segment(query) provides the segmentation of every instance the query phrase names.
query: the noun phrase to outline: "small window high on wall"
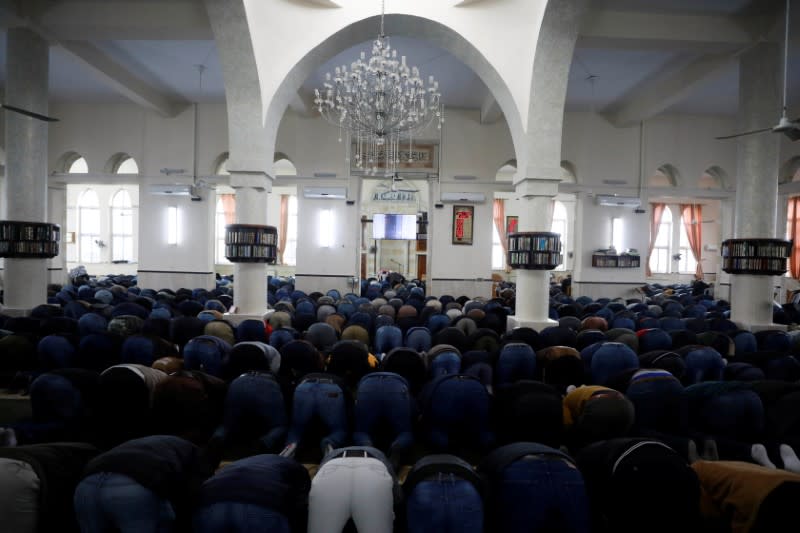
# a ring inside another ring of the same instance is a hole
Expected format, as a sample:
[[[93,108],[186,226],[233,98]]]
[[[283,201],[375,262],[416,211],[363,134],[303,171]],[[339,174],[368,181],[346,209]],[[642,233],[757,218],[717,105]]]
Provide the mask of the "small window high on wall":
[[[66,171],[70,174],[83,174],[88,173],[88,165],[86,159],[79,156],[75,159],[69,165]]]
[[[112,258],[112,261],[122,261],[133,262],[133,210],[130,196],[128,192],[124,190],[120,190],[112,196],[111,209]]]
[[[101,261],[101,248],[100,233],[101,229],[100,220],[100,213],[98,197],[95,191],[89,188],[80,195],[78,202],[78,238],[80,263],[97,263]]]

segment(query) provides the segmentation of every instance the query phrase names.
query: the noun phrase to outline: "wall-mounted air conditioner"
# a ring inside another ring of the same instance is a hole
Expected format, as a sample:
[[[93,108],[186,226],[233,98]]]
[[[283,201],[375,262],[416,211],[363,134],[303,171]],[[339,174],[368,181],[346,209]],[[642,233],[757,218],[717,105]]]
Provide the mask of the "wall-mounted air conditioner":
[[[600,206],[614,207],[637,208],[641,206],[641,199],[638,197],[607,195],[596,195],[596,204]]]
[[[470,192],[441,192],[441,201],[444,203],[484,203],[486,198],[484,193]]]
[[[193,186],[189,184],[155,184],[147,186],[149,194],[158,195],[189,196],[193,196]]]
[[[347,189],[344,187],[303,187],[303,195],[305,198],[318,199],[346,199],[347,195]]]

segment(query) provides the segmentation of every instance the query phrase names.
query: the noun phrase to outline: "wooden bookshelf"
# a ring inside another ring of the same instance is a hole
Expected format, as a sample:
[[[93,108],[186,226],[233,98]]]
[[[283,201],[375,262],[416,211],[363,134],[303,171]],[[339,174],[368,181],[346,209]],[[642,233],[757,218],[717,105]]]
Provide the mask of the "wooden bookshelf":
[[[59,256],[61,231],[60,226],[56,224],[36,222],[12,221],[0,221],[0,257],[11,258],[50,258]]]
[[[627,254],[616,255],[602,254],[592,254],[592,267],[599,268],[639,268],[641,265],[641,258],[639,255]]]
[[[241,224],[226,225],[225,242],[225,253],[228,260],[234,263],[265,263],[274,264],[277,259],[277,229],[272,226]]]
[[[563,262],[560,237],[559,233],[545,232],[517,232],[508,235],[508,244],[507,263],[513,269],[540,270],[553,270]]]
[[[721,248],[721,253],[723,261],[722,270],[730,274],[769,275],[771,276],[782,275],[787,271],[787,258],[791,255],[792,241],[764,238],[754,238],[752,239],[730,239],[723,242]]]

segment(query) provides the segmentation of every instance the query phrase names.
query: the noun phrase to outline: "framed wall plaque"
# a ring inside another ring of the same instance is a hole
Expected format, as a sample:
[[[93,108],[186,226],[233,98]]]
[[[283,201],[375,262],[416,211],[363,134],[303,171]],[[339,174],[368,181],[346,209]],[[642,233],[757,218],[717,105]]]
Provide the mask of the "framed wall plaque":
[[[474,208],[474,206],[468,205],[453,205],[453,221],[452,244],[469,245],[473,244]]]
[[[506,216],[506,235],[518,232],[518,216]]]

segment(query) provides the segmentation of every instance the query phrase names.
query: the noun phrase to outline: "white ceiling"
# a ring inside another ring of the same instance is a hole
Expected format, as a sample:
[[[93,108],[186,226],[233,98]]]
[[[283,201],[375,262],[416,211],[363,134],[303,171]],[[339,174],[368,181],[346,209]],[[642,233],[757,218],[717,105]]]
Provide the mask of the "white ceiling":
[[[125,27],[125,21],[116,21],[114,26],[103,27],[98,24],[83,30],[88,45],[166,99],[182,102],[224,102],[224,86],[217,51],[208,28],[190,27],[184,22],[173,32],[163,29],[165,25],[161,18],[157,30],[144,30],[141,19]],[[620,106],[650,85],[709,53],[728,52],[737,49],[735,44],[707,43],[705,47],[679,40],[661,39],[645,42],[610,37],[579,39],[571,69],[567,97],[567,109],[602,112]],[[391,40],[393,46],[413,64],[419,66],[423,76],[434,75],[440,83],[445,104],[454,107],[479,109],[487,97],[488,89],[471,70],[447,52],[432,44],[395,35]],[[653,16],[678,15],[722,17],[757,14],[781,5],[780,0],[592,0],[590,9],[649,14]],[[69,52],[58,46],[52,46],[50,57],[50,79],[52,100],[56,102],[124,102],[129,100]],[[729,65],[716,71],[677,102],[671,104],[665,111],[733,115],[738,107],[738,70],[734,60]],[[307,101],[314,88],[320,85],[326,71],[331,71],[335,65],[348,64],[364,49],[368,54],[372,43],[368,41],[334,56],[304,83],[301,92]],[[792,36],[790,76],[790,115],[800,117],[800,30]],[[95,1],[99,7],[101,0],[74,2],[75,9],[90,9]],[[5,32],[0,22],[0,57],[5,57]],[[0,60],[0,91],[5,86],[5,64]],[[800,9],[793,10],[793,28],[800,28]],[[201,88],[196,64],[205,66]],[[186,0],[170,0],[164,4],[187,4]],[[117,40],[108,39],[115,34],[125,38]],[[200,16],[197,25],[208,24]]]

